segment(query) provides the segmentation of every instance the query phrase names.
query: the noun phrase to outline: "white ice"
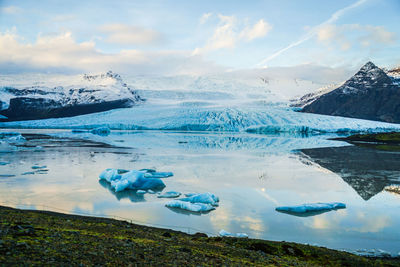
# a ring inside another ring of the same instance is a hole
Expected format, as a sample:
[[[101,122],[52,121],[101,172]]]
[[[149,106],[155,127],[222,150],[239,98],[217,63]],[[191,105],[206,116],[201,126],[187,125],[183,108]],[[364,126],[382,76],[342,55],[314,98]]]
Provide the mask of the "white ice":
[[[179,192],[173,191],[169,191],[167,192],[166,192],[157,196],[159,198],[175,198],[180,196],[182,194]]]
[[[213,206],[218,206],[219,198],[215,195],[211,193],[207,192],[208,193],[195,194],[185,198],[179,199],[181,201],[193,203],[199,204],[197,203],[209,204]]]
[[[248,238],[248,235],[245,233],[236,233],[236,234],[228,232],[223,229],[219,231],[219,235],[221,236],[228,237],[233,237],[244,238]]]
[[[276,210],[279,211],[297,213],[305,213],[310,212],[327,211],[337,209],[342,209],[347,207],[344,203],[334,202],[332,203],[318,203],[304,204],[296,206],[285,206],[277,207]]]
[[[168,202],[165,204],[166,207],[183,209],[184,210],[195,212],[205,212],[210,211],[215,209],[215,207],[209,204],[199,203],[193,203],[177,200],[173,200]]]
[[[99,176],[100,179],[103,179],[110,183],[111,186],[117,193],[126,189],[143,190],[147,190],[150,194],[150,190],[165,188],[165,184],[158,178],[163,176],[159,174],[161,173],[133,170],[129,171],[120,169],[111,169],[111,168],[103,171]]]

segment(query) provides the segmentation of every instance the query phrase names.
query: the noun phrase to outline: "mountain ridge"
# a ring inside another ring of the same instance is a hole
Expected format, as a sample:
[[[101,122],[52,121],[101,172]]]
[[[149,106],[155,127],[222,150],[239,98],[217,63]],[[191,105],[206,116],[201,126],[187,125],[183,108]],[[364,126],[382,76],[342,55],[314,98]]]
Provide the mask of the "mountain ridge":
[[[363,119],[381,121],[393,123],[400,123],[400,85],[396,84],[396,79],[390,76],[382,69],[378,67],[373,63],[369,61],[354,75],[339,87],[331,91],[316,97],[311,103],[307,103],[301,110],[301,112],[312,113],[335,116],[339,116]]]

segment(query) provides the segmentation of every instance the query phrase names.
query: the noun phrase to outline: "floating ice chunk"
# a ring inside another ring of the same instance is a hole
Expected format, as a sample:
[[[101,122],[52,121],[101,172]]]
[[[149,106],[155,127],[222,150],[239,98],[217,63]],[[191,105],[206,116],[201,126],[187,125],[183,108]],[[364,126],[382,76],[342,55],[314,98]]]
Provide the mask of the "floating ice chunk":
[[[154,194],[156,193],[152,190],[150,189],[146,191],[150,194]]]
[[[188,193],[184,194],[186,197],[191,197],[198,194],[199,193]]]
[[[186,202],[179,200],[173,200],[166,203],[165,206],[171,208],[177,208],[186,210],[194,212],[205,212],[210,211],[215,209],[216,208],[209,204],[199,203],[194,203]]]
[[[174,191],[171,191],[167,192],[163,194],[156,196],[159,198],[175,198],[180,196],[182,194],[179,192]]]
[[[381,249],[368,249],[370,250],[364,249],[359,249],[355,251],[354,250],[354,254],[361,255],[359,256],[374,257],[392,257],[391,253]]]
[[[111,130],[107,127],[101,127],[93,129],[90,131],[93,135],[94,134],[102,136],[108,136],[111,132]]]
[[[10,164],[10,162],[0,162],[0,166],[1,164],[2,166]]]
[[[346,206],[344,203],[334,202],[332,203],[318,203],[304,204],[296,206],[287,206],[277,207],[276,209],[277,211],[295,213],[302,213],[313,212],[326,211],[346,208]]]
[[[110,182],[116,179],[120,179],[122,174],[129,172],[128,170],[119,169],[115,169],[109,168],[105,170],[99,175],[100,180],[101,179],[103,179],[109,182]]]
[[[0,178],[4,178],[15,177],[15,175],[11,174],[0,174]]]
[[[149,172],[143,171],[132,170],[130,171],[118,169],[107,169],[99,175],[99,178],[108,181],[113,189],[117,192],[122,191],[126,189],[143,190],[148,190],[149,194],[151,191],[149,190],[161,189],[165,187],[165,185],[160,178],[152,178],[155,176],[149,175],[145,175]]]
[[[2,140],[8,142],[14,143],[15,142],[25,142],[26,140],[20,133],[16,132],[0,132],[0,140]]]
[[[247,238],[248,238],[248,235],[245,233],[236,233],[236,234],[228,232],[223,229],[221,230],[220,230],[219,234],[220,236],[229,237]]]
[[[145,194],[148,192],[144,190],[138,190],[137,189],[136,194]]]
[[[25,172],[20,175],[32,175],[36,173],[31,171],[29,172]]]
[[[147,172],[146,174],[145,172],[145,177],[148,178],[165,178],[173,176],[173,173],[171,172]]]
[[[182,201],[193,203],[200,203],[209,204],[213,206],[218,206],[219,198],[213,194],[208,192],[207,193],[195,194],[191,195],[188,197],[180,199]]]
[[[41,166],[35,165],[30,168],[35,169],[44,169],[48,167],[45,165]]]

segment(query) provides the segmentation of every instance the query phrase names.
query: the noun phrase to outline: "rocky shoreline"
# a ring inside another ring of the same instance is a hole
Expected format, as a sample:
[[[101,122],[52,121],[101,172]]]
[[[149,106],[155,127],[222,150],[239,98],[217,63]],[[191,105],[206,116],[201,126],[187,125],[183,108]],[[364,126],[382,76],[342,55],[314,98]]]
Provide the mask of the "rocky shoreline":
[[[171,230],[142,226],[112,219],[71,215],[45,211],[23,210],[0,206],[0,265],[73,265],[90,266],[99,265],[146,266],[193,265],[210,266],[230,265],[240,266],[244,265],[265,266],[400,266],[400,258],[368,258],[354,255],[349,253],[325,248],[286,242],[278,242],[243,238],[219,237],[209,237],[205,234],[199,233],[192,235]]]

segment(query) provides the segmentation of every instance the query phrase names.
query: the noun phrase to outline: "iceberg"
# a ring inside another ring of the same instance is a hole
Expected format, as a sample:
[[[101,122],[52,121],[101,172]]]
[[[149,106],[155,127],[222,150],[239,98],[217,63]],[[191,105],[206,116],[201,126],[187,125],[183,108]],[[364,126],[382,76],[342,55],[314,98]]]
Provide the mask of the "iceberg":
[[[30,168],[35,169],[44,169],[48,167],[45,165],[41,166],[35,165]]]
[[[173,200],[166,203],[165,206],[171,208],[176,208],[194,212],[205,212],[210,211],[215,209],[215,207],[209,204],[199,203],[192,203],[179,200]]]
[[[219,235],[225,237],[233,237],[244,238],[248,238],[248,235],[245,233],[238,233],[234,234],[226,231],[223,229],[219,231]]]
[[[219,198],[215,195],[211,193],[207,192],[207,193],[196,194],[190,195],[191,196],[184,198],[178,200],[186,202],[194,203],[198,204],[199,203],[208,204],[214,206],[218,206]]]
[[[330,210],[343,209],[347,207],[344,203],[334,202],[332,203],[318,203],[304,204],[296,206],[284,206],[278,207],[274,210],[281,212],[292,214],[294,215],[299,214],[304,214],[311,213],[316,216],[316,213],[330,211]]]
[[[163,189],[165,185],[160,178],[164,178],[162,173],[144,171],[133,170],[129,171],[121,169],[114,169],[110,168],[103,171],[99,176],[100,180],[105,180],[110,183],[112,189],[116,192],[122,191],[126,189],[141,190],[148,190],[149,194],[152,190]],[[168,175],[172,175],[172,173],[167,173]]]
[[[157,196],[159,198],[175,198],[180,196],[182,194],[179,192],[174,191],[170,191],[168,192],[167,192]]]
[[[11,143],[25,142],[26,140],[20,133],[16,132],[0,132],[0,140]]]

